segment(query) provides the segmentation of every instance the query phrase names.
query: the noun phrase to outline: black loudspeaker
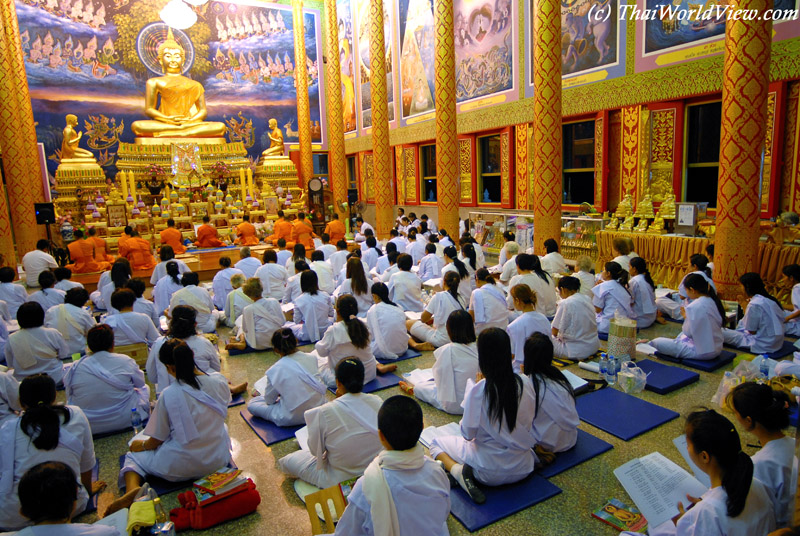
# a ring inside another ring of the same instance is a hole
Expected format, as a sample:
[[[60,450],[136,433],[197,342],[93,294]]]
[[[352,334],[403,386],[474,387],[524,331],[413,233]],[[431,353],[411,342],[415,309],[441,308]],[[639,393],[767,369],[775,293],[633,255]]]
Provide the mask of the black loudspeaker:
[[[352,205],[358,201],[358,189],[348,189],[348,205]]]
[[[34,206],[37,224],[51,224],[56,223],[56,218],[53,203],[35,203]]]

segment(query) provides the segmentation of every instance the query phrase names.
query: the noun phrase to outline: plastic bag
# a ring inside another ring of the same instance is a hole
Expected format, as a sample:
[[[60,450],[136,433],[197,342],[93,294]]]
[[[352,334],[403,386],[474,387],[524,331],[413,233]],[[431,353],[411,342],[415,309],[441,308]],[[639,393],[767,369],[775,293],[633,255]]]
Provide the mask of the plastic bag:
[[[717,391],[710,401],[717,405],[722,409],[730,409],[727,404],[727,397],[734,387],[747,381],[756,381],[759,377],[760,373],[758,364],[751,361],[743,360],[736,366],[734,370],[725,372]]]
[[[613,318],[610,322],[607,353],[623,361],[627,361],[636,355],[636,320],[620,315],[618,310]]]
[[[639,393],[644,390],[646,383],[646,373],[633,362],[629,362],[622,363],[622,367],[618,375],[618,382],[622,390],[626,393]]]

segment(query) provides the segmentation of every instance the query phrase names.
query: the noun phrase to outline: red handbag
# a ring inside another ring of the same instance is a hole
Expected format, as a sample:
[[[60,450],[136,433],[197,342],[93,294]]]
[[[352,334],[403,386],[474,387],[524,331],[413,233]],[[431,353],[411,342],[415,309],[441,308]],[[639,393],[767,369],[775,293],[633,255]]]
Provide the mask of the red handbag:
[[[188,529],[205,529],[227,521],[241,517],[255,511],[261,500],[260,496],[252,480],[248,479],[243,485],[220,496],[211,498],[199,504],[193,489],[177,495],[182,507],[170,510],[170,520],[175,524],[176,532]]]

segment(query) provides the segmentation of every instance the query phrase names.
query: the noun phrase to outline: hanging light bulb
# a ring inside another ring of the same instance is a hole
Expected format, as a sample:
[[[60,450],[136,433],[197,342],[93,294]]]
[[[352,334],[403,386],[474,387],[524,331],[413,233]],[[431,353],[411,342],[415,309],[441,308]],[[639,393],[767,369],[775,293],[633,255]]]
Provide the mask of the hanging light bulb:
[[[171,0],[159,13],[161,19],[169,26],[173,28],[182,30],[191,27],[197,20],[197,14],[182,0]]]

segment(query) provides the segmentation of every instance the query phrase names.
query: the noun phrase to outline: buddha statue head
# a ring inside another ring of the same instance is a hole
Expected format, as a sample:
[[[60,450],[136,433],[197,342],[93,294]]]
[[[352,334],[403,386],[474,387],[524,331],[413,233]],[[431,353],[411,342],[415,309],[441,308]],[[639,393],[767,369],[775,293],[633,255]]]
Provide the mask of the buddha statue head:
[[[185,58],[185,50],[175,39],[171,28],[169,28],[166,40],[160,44],[157,50],[157,56],[163,72],[166,74],[181,74],[183,65]]]

